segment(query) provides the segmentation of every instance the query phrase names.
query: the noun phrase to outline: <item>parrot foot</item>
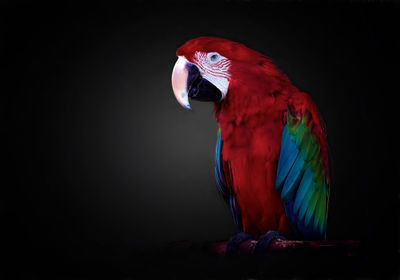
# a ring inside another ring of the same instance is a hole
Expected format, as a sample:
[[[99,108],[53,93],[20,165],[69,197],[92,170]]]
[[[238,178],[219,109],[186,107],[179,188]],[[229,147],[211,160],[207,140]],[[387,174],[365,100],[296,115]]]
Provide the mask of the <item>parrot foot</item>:
[[[231,255],[235,254],[238,250],[241,243],[248,240],[255,240],[252,236],[248,234],[243,232],[240,232],[234,236],[230,238],[226,246],[226,253],[227,255]]]
[[[269,231],[265,234],[261,236],[260,237],[254,249],[254,254],[261,254],[267,250],[272,240],[275,239],[287,240],[287,238],[282,235],[277,231],[271,231],[273,230]]]

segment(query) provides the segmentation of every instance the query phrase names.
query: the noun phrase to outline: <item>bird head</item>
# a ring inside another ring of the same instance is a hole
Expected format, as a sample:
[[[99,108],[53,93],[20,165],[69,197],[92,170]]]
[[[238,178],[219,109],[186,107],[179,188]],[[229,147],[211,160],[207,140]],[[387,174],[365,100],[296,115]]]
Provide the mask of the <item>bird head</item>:
[[[188,41],[177,50],[178,59],[172,71],[172,87],[177,101],[184,107],[190,110],[189,97],[195,100],[221,102],[229,96],[234,87],[248,87],[252,84],[258,86],[258,92],[268,80],[267,76],[282,75],[269,58],[239,43],[225,39],[213,37],[200,37]],[[251,91],[249,88],[245,91]]]

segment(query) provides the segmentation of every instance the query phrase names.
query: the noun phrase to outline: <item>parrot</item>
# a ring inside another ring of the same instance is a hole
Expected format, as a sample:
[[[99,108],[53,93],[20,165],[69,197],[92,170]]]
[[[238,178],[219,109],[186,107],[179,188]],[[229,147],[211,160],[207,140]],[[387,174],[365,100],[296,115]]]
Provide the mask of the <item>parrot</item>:
[[[191,111],[190,100],[214,102],[213,112],[218,125],[215,155],[215,174],[217,186],[232,214],[238,233],[228,241],[227,250],[233,253],[243,241],[258,239],[255,250],[264,250],[273,239],[326,240],[326,234],[330,188],[330,179],[326,125],[310,95],[297,89],[272,59],[240,43],[217,37],[198,37],[188,41],[178,48],[176,52],[177,60],[173,68],[171,80],[173,92],[178,104]]]

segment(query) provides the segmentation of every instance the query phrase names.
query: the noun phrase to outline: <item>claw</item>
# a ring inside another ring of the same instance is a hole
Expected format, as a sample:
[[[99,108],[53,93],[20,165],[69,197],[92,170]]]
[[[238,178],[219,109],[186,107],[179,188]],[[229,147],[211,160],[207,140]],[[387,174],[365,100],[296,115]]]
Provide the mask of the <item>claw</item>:
[[[226,253],[227,255],[231,255],[235,254],[238,250],[240,244],[245,241],[250,240],[254,240],[254,238],[250,235],[246,233],[242,232],[241,232],[230,238],[226,246]]]
[[[287,240],[287,238],[282,235],[277,231],[268,231],[268,232],[260,237],[254,249],[254,254],[261,254],[265,252],[268,248],[272,240],[275,239]]]

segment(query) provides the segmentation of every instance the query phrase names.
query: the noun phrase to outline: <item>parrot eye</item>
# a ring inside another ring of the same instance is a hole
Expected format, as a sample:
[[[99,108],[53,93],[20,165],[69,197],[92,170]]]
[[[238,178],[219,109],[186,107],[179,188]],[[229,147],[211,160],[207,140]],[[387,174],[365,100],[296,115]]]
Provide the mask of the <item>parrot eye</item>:
[[[220,57],[218,53],[209,53],[208,56],[209,61],[213,63],[217,62],[218,61]]]

